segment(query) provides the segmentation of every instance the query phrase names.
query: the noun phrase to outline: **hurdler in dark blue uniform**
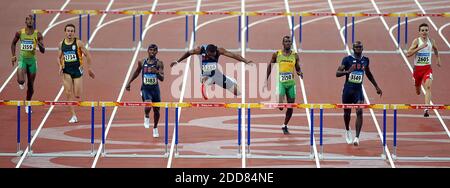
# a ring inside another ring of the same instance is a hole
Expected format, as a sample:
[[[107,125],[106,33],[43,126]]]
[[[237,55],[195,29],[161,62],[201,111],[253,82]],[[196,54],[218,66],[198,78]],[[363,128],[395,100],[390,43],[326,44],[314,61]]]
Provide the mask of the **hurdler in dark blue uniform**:
[[[347,104],[353,104],[364,103],[364,99],[362,87],[364,73],[374,86],[377,92],[381,97],[382,91],[378,86],[370,70],[369,65],[369,58],[362,56],[363,46],[360,41],[356,41],[353,45],[354,54],[350,56],[344,57],[341,64],[338,68],[336,73],[336,77],[340,77],[345,75],[346,79],[345,80],[342,96],[342,103]],[[344,121],[346,129],[345,134],[347,144],[352,144],[352,136],[349,125],[351,117],[351,109],[344,109]],[[356,121],[356,136],[353,141],[353,145],[358,146],[359,144],[359,138],[362,126],[363,118],[363,113],[362,109],[356,109],[357,118]]]
[[[164,67],[163,62],[156,58],[156,55],[158,51],[158,47],[154,44],[151,44],[148,48],[148,57],[142,60],[137,63],[138,65],[132,77],[126,86],[126,90],[130,92],[130,86],[131,82],[135,79],[142,73],[142,79],[141,92],[142,100],[148,102],[161,102],[161,97],[160,93],[159,82],[164,80]],[[157,126],[159,121],[160,115],[159,110],[160,112],[160,107],[153,107],[154,113],[154,120],[153,137],[159,137]],[[145,107],[144,127],[149,129],[150,123],[149,114],[151,110],[151,107]]]
[[[369,58],[363,56],[360,58],[356,58],[352,55],[343,58],[341,66],[344,66],[344,70],[349,71],[350,69],[354,70],[345,75],[346,77],[343,90],[342,99],[342,103],[348,103],[352,104],[359,103],[364,103],[364,99],[363,95],[362,86],[364,75],[364,71],[365,67],[369,66]]]

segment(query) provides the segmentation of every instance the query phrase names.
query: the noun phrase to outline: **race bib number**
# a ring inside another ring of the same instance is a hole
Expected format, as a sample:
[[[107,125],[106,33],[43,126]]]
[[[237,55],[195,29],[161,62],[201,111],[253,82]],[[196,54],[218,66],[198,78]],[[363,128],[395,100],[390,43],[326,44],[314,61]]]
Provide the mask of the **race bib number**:
[[[293,74],[291,73],[280,73],[280,82],[284,82],[289,81],[293,79]]]
[[[430,64],[430,60],[429,57],[430,57],[429,53],[418,53],[417,64]]]
[[[361,71],[354,71],[350,73],[348,78],[348,82],[353,83],[359,84],[362,83],[363,77],[363,72]]]
[[[145,85],[156,85],[157,83],[157,79],[156,74],[144,74],[144,79],[143,81]]]
[[[64,52],[64,58],[65,62],[74,62],[78,60],[76,55],[75,52],[76,51],[70,51],[68,52]]]
[[[203,64],[202,65],[202,70],[205,72],[209,72],[213,71],[217,69],[217,64],[215,63],[205,63]]]
[[[21,50],[26,51],[33,51],[34,49],[34,42],[31,40],[23,40],[25,41],[21,41]]]

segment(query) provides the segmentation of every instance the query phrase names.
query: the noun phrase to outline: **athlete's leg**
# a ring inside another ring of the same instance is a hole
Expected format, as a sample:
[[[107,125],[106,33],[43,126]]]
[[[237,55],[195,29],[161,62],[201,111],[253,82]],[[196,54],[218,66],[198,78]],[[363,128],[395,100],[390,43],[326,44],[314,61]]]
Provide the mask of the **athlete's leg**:
[[[344,116],[344,121],[345,127],[347,131],[350,130],[349,124],[351,119],[351,109],[344,109],[344,114],[343,118]]]
[[[79,101],[83,100],[82,99],[83,84],[83,80],[82,77],[78,77],[80,78],[74,78],[73,80],[74,96],[74,100]],[[75,115],[75,110],[73,110],[73,114]]]
[[[73,97],[73,82],[72,78],[70,74],[63,73],[62,78],[64,88],[64,92],[68,101],[70,101],[74,100]],[[69,109],[73,117],[74,116],[76,115],[74,110],[73,106],[69,106]]]
[[[152,98],[150,94],[150,91],[147,89],[142,89],[141,92],[142,101],[145,102],[152,102]],[[144,112],[145,118],[149,118],[149,114],[151,110],[151,107],[144,107]]]
[[[344,113],[343,115],[345,127],[348,132],[350,129],[349,125],[351,118],[351,110],[349,107],[348,109],[344,109]],[[345,104],[352,103],[352,98],[351,94],[348,89],[344,87],[342,95],[342,103]]]
[[[426,79],[424,83],[425,93],[425,104],[430,104],[431,98],[431,93],[432,79],[428,78],[429,79]]]
[[[36,73],[32,73],[28,72],[27,75],[28,82],[27,83],[27,93],[26,100],[31,100],[32,97],[34,93],[34,82],[36,75]]]
[[[357,115],[355,124],[356,130],[356,137],[358,137],[358,139],[362,128],[363,118],[363,110],[361,109],[356,109],[356,115]]]
[[[26,63],[23,59],[19,58],[17,70],[17,81],[19,85],[23,85],[25,82],[25,75],[27,72],[27,67]]]
[[[237,85],[238,84],[234,84],[233,89],[233,94],[236,96],[240,96],[241,94],[241,93]]]
[[[279,83],[277,89],[278,103],[284,103],[284,99],[287,94],[286,89],[281,83]],[[280,107],[279,110],[281,111],[285,108]]]
[[[229,77],[224,75],[220,72],[216,72],[214,78],[213,78],[216,84],[220,86],[225,89],[226,89],[231,92],[236,96],[240,96],[241,94],[240,90],[239,89],[235,80],[230,78]]]
[[[288,108],[286,112],[285,120],[284,121],[284,125],[286,125],[287,126],[292,116],[293,112],[293,108]],[[295,103],[295,98],[291,98],[287,96],[286,95],[287,99],[287,102],[290,103]]]
[[[361,108],[357,108],[359,109],[356,109],[356,115],[357,115],[355,124],[356,130],[356,138],[354,139],[358,139],[356,141],[356,144],[354,140],[354,145],[359,145],[359,136],[362,128],[363,118],[363,111]],[[356,92],[356,94],[357,98],[355,99],[357,100],[356,103],[361,104],[365,103],[364,102],[364,98],[362,89],[361,89]]]
[[[159,124],[160,114],[160,107],[153,107],[154,113],[154,128],[157,128],[158,122]]]
[[[25,79],[26,69],[22,68],[19,67],[17,71],[17,80],[18,84],[23,85],[25,83]]]

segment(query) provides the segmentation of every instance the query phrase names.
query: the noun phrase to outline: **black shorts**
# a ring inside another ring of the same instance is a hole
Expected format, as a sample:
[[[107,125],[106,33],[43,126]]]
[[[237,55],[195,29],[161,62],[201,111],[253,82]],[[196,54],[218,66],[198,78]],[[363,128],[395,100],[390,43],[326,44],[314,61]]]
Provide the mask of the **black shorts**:
[[[362,88],[356,88],[348,87],[344,87],[342,97],[342,103],[347,104],[356,104],[360,102],[364,102],[364,98]]]
[[[66,66],[65,68],[64,66],[63,73],[68,74],[72,77],[72,79],[78,78],[82,77],[83,73],[83,71],[82,67],[78,66]]]
[[[157,102],[161,102],[160,90],[159,87],[154,87],[148,88],[142,87],[141,89],[141,93],[142,99],[145,103],[145,101]]]

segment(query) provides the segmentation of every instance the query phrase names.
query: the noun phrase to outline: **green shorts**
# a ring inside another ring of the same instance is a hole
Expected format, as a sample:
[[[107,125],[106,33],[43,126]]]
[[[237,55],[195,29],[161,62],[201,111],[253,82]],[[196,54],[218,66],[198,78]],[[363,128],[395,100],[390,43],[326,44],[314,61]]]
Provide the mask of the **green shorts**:
[[[19,69],[23,69],[28,70],[31,74],[35,74],[37,71],[37,66],[36,59],[35,57],[31,58],[25,58],[19,57],[18,66]]]
[[[281,97],[285,96],[287,93],[287,97],[290,98],[296,98],[296,84],[286,84],[278,83],[277,94]]]

